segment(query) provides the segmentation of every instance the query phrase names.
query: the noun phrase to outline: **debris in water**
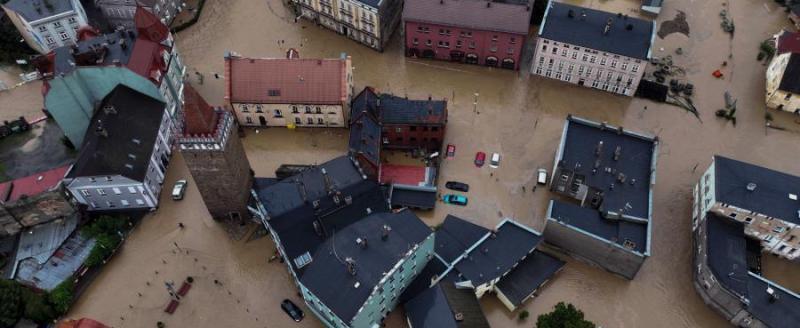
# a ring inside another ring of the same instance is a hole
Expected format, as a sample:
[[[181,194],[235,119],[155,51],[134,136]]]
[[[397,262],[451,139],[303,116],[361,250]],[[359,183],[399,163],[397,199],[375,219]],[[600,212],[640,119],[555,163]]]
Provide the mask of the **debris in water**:
[[[729,13],[727,9],[723,9],[720,13],[720,16],[722,20],[721,25],[722,29],[727,33],[729,33],[732,38],[735,30],[735,26],[733,21],[731,17],[730,19]]]

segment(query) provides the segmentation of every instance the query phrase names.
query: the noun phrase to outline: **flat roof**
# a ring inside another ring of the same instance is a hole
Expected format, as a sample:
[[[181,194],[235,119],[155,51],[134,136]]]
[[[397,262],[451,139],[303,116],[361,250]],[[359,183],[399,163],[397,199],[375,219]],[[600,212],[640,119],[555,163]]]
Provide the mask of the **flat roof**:
[[[746,237],[743,223],[710,212],[706,214],[707,228],[707,254],[706,258],[709,266],[715,277],[723,286],[736,295],[744,297],[748,300],[747,311],[770,327],[777,328],[797,327],[800,322],[800,297],[795,293],[791,292],[748,270],[746,259]],[[767,291],[768,286],[772,288],[779,299],[772,301]]]
[[[434,209],[437,199],[437,190],[434,188],[419,188],[415,187],[409,188],[401,185],[399,186],[395,186],[392,190],[390,201],[391,205],[396,208],[401,207],[407,207],[423,209]]]
[[[557,221],[579,229],[619,245],[623,245],[627,239],[633,242],[633,249],[640,253],[644,253],[647,248],[647,225],[634,223],[623,221],[616,221],[608,220],[602,217],[601,213],[596,210],[565,202],[553,200],[551,208],[550,218]]]
[[[800,224],[800,201],[790,199],[790,194],[800,198],[800,177],[717,155],[714,159],[715,173],[715,197],[717,201],[763,214],[796,224]],[[748,190],[748,185],[752,183],[755,188],[752,191]]]
[[[612,13],[589,8],[551,1],[539,33],[541,37],[556,41],[638,59],[648,59],[655,26],[653,22],[625,15]],[[608,33],[604,33],[606,25],[611,22]]]

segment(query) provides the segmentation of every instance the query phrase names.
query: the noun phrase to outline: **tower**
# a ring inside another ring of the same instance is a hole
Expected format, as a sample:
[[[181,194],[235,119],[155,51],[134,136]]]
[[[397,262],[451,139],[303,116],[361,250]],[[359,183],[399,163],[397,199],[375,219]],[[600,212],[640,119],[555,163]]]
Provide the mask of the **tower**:
[[[184,89],[184,123],[177,143],[211,216],[217,220],[227,219],[242,220],[250,218],[247,207],[251,194],[253,179],[249,163],[240,140],[236,134],[237,128],[233,115],[222,107],[213,108],[187,83]]]

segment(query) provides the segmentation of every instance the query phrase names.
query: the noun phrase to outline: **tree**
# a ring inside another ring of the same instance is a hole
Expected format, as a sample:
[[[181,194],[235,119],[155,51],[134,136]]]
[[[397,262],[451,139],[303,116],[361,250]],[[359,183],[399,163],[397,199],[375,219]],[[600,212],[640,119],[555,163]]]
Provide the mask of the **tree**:
[[[24,306],[23,317],[33,321],[39,324],[44,324],[51,323],[57,316],[56,312],[52,305],[47,302],[46,295],[38,293],[24,287],[22,293],[22,298],[24,302]]]
[[[16,282],[7,280],[0,280],[0,328],[13,327],[20,318],[21,318],[22,314],[23,305],[21,297],[21,288]]]
[[[560,302],[555,306],[555,310],[549,313],[543,314],[538,317],[536,327],[539,328],[595,328],[596,324],[584,319],[584,313],[573,305],[568,303]]]
[[[57,313],[62,315],[66,313],[71,305],[73,300],[74,283],[72,279],[68,278],[51,291],[48,297],[49,302],[53,305],[54,309]]]
[[[121,239],[118,235],[114,234],[101,234],[96,237],[96,242],[85,262],[86,266],[92,267],[100,264],[107,258],[111,255],[114,249],[118,246],[121,241]]]

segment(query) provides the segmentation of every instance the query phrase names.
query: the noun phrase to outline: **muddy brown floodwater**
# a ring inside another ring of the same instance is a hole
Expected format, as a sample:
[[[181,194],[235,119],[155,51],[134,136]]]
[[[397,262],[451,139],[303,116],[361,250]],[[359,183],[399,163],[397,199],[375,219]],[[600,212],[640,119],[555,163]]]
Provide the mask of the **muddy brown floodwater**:
[[[196,87],[212,103],[222,103],[223,81],[212,76],[223,71],[222,57],[227,50],[254,57],[282,57],[287,47],[297,48],[303,57],[337,57],[344,52],[353,57],[355,82],[359,90],[365,86],[413,98],[448,98],[450,116],[446,141],[457,146],[456,157],[443,163],[440,181],[457,180],[471,184],[469,207],[437,206],[435,211],[419,214],[430,226],[439,223],[450,212],[491,228],[505,215],[543,230],[545,205],[550,195],[544,190],[522,192],[522,186],[533,186],[536,168],[550,168],[567,113],[659,136],[661,142],[654,200],[652,255],[632,282],[570,259],[565,269],[526,308],[534,316],[550,310],[559,301],[569,301],[583,310],[587,318],[605,327],[724,327],[727,323],[700,300],[691,283],[690,190],[715,153],[800,175],[797,159],[800,137],[794,115],[774,113],[774,124],[788,130],[765,129],[764,66],[756,61],[758,43],[788,24],[785,13],[770,0],[733,1],[730,13],[739,27],[733,40],[719,28],[719,15],[723,1],[667,0],[660,20],[672,20],[681,9],[691,30],[691,38],[676,32],[656,41],[654,56],[666,56],[681,47],[684,55],[674,55],[677,64],[687,69],[687,79],[693,82],[701,121],[681,109],[637,99],[628,99],[530,76],[526,73],[404,58],[399,34],[384,53],[375,52],[307,22],[293,23],[293,13],[277,0],[208,0],[199,22],[176,37],[191,79],[197,70],[206,76],[204,84]],[[118,327],[141,327],[163,319],[169,326],[202,327],[280,327],[292,325],[277,306],[284,297],[300,302],[283,266],[265,261],[275,248],[265,239],[248,243],[228,241],[221,229],[210,220],[193,185],[182,203],[165,200],[158,212],[146,219],[71,312],[70,316],[90,315]],[[280,163],[320,163],[345,152],[347,135],[345,130],[272,130],[249,131],[244,143],[256,175],[270,176]],[[202,278],[172,318],[159,310],[166,298],[161,287],[165,276],[176,280],[189,273]],[[491,295],[481,301],[493,327],[531,327],[532,321],[520,323]],[[714,111],[722,107],[725,90],[738,99],[738,126],[714,118]],[[499,169],[477,168],[471,163],[476,151],[499,152],[503,157]],[[797,264],[768,267],[771,278],[790,280]],[[171,166],[166,187],[179,177],[187,177],[185,166],[177,155]],[[571,1],[596,7],[636,5],[636,0]],[[172,254],[172,241],[191,250],[188,256]],[[724,62],[725,79],[715,79],[709,74]],[[398,310],[392,314],[389,327],[404,326]],[[207,282],[217,276],[226,283],[223,289]],[[302,326],[321,325],[309,314]],[[178,220],[191,223],[186,230],[176,230]],[[136,297],[136,290],[146,290],[144,297]]]

